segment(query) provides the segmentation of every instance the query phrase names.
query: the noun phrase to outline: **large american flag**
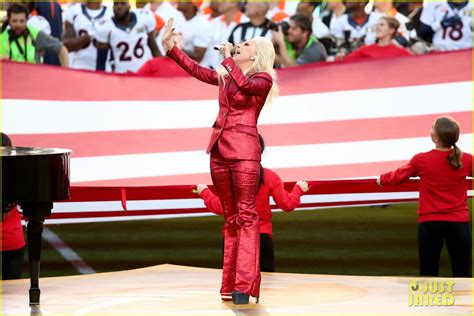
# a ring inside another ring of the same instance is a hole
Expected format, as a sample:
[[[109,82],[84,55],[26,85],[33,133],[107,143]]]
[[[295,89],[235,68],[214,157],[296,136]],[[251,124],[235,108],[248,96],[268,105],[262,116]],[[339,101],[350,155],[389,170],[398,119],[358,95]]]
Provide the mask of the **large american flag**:
[[[263,165],[276,171],[284,181],[369,178],[400,166],[416,153],[434,148],[429,136],[431,126],[437,116],[448,114],[461,124],[461,135],[459,145],[464,151],[471,152],[472,142],[472,50],[449,53],[358,62],[317,64],[278,71],[280,95],[270,107],[264,109],[259,121],[259,131],[265,139],[267,147],[262,160]],[[152,78],[129,75],[109,75],[44,66],[3,62],[2,106],[3,132],[9,134],[16,146],[56,147],[72,149],[71,178],[73,186],[148,186],[210,184],[209,157],[205,152],[212,125],[218,111],[217,88],[200,82],[191,77],[179,78]]]

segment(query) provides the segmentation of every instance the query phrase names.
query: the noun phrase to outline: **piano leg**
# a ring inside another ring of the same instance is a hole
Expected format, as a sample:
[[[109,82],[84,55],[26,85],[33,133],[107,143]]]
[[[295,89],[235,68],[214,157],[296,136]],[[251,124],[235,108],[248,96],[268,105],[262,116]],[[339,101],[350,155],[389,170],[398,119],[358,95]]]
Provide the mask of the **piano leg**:
[[[27,233],[30,274],[30,279],[29,302],[30,306],[39,305],[40,303],[40,290],[39,285],[40,263],[41,254],[42,236],[44,219],[51,214],[51,210],[53,206],[52,203],[42,203],[38,204],[22,204],[22,207],[24,216],[28,218]]]
[[[30,276],[30,280],[31,284],[30,286],[29,295],[30,305],[39,305],[40,300],[39,277],[40,265],[41,249],[42,239],[43,225],[43,221],[39,220],[30,219],[27,226],[28,252],[29,258]]]

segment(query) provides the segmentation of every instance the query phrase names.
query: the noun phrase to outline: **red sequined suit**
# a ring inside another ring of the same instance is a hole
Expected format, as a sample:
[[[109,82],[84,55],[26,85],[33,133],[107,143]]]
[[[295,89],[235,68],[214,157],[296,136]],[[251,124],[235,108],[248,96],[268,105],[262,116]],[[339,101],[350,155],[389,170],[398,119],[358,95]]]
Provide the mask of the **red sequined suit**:
[[[175,47],[166,53],[192,76],[204,82],[215,85],[219,85],[219,112],[213,127],[212,133],[207,153],[211,153],[211,174],[214,185],[223,207],[225,220],[224,229],[224,249],[223,272],[221,292],[223,296],[231,295],[232,291],[237,291],[259,297],[260,282],[259,251],[260,244],[259,235],[258,216],[255,205],[259,178],[261,153],[258,137],[257,122],[259,116],[272,85],[272,79],[270,75],[262,72],[245,75],[230,56],[221,63],[229,73],[222,83],[215,71],[200,66]]]

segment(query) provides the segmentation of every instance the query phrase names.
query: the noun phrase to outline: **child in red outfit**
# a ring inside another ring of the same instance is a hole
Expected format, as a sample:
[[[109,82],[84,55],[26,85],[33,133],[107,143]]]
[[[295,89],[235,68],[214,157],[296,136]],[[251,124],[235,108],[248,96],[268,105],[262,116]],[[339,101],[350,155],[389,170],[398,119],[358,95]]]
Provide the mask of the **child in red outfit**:
[[[408,164],[394,171],[383,174],[376,180],[379,185],[403,183],[411,177],[420,177],[419,189],[420,193],[419,202],[419,228],[418,237],[420,268],[420,276],[438,276],[439,270],[439,261],[444,241],[446,242],[451,261],[452,272],[454,277],[471,277],[471,243],[468,208],[466,203],[467,197],[466,177],[472,177],[472,155],[461,151],[456,145],[459,138],[459,127],[456,121],[449,117],[439,117],[432,126],[431,138],[436,148],[428,152],[416,154]]]
[[[272,226],[272,214],[269,201],[270,196],[272,196],[278,208],[288,212],[293,211],[300,203],[300,198],[308,189],[308,183],[299,180],[290,193],[284,189],[284,184],[278,175],[271,170],[262,167],[261,177],[256,200],[256,207],[259,218],[260,246],[260,270],[263,272],[275,272]],[[218,215],[223,215],[223,211],[221,203],[218,197],[205,185],[199,184],[197,187],[197,192],[203,200],[208,210]],[[262,136],[259,133],[259,138],[262,154],[265,146]]]
[[[23,229],[21,223],[21,217],[16,206],[14,205],[7,205],[8,211],[6,212],[2,212],[2,232],[1,241],[2,263],[2,280],[19,279],[21,275],[24,258],[25,239],[24,238]],[[6,134],[2,133],[2,142],[1,146],[12,146],[10,138]]]

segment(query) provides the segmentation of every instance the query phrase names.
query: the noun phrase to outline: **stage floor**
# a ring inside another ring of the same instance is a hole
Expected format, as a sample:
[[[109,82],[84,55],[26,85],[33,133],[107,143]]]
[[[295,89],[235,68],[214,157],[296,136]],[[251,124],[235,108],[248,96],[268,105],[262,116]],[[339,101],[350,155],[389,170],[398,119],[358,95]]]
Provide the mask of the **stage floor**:
[[[70,315],[115,315],[160,314],[187,315],[191,314],[208,315],[245,315],[344,314],[375,315],[394,314],[451,314],[472,315],[472,279],[384,277],[323,275],[275,273],[263,273],[260,304],[234,305],[230,302],[221,302],[219,292],[221,270],[168,265],[161,265],[147,268],[127,271],[65,277],[40,278],[41,298],[40,310],[31,310],[28,304],[29,279],[6,281],[2,282],[2,315],[28,315],[32,312],[47,315],[65,314]],[[409,300],[415,296],[411,286],[415,286],[414,281],[422,281],[420,289],[416,293],[418,299],[423,298],[424,306],[409,306]],[[438,296],[425,294],[421,292],[426,284],[438,287]],[[438,302],[450,304],[453,296],[455,301],[453,306],[425,306]]]

